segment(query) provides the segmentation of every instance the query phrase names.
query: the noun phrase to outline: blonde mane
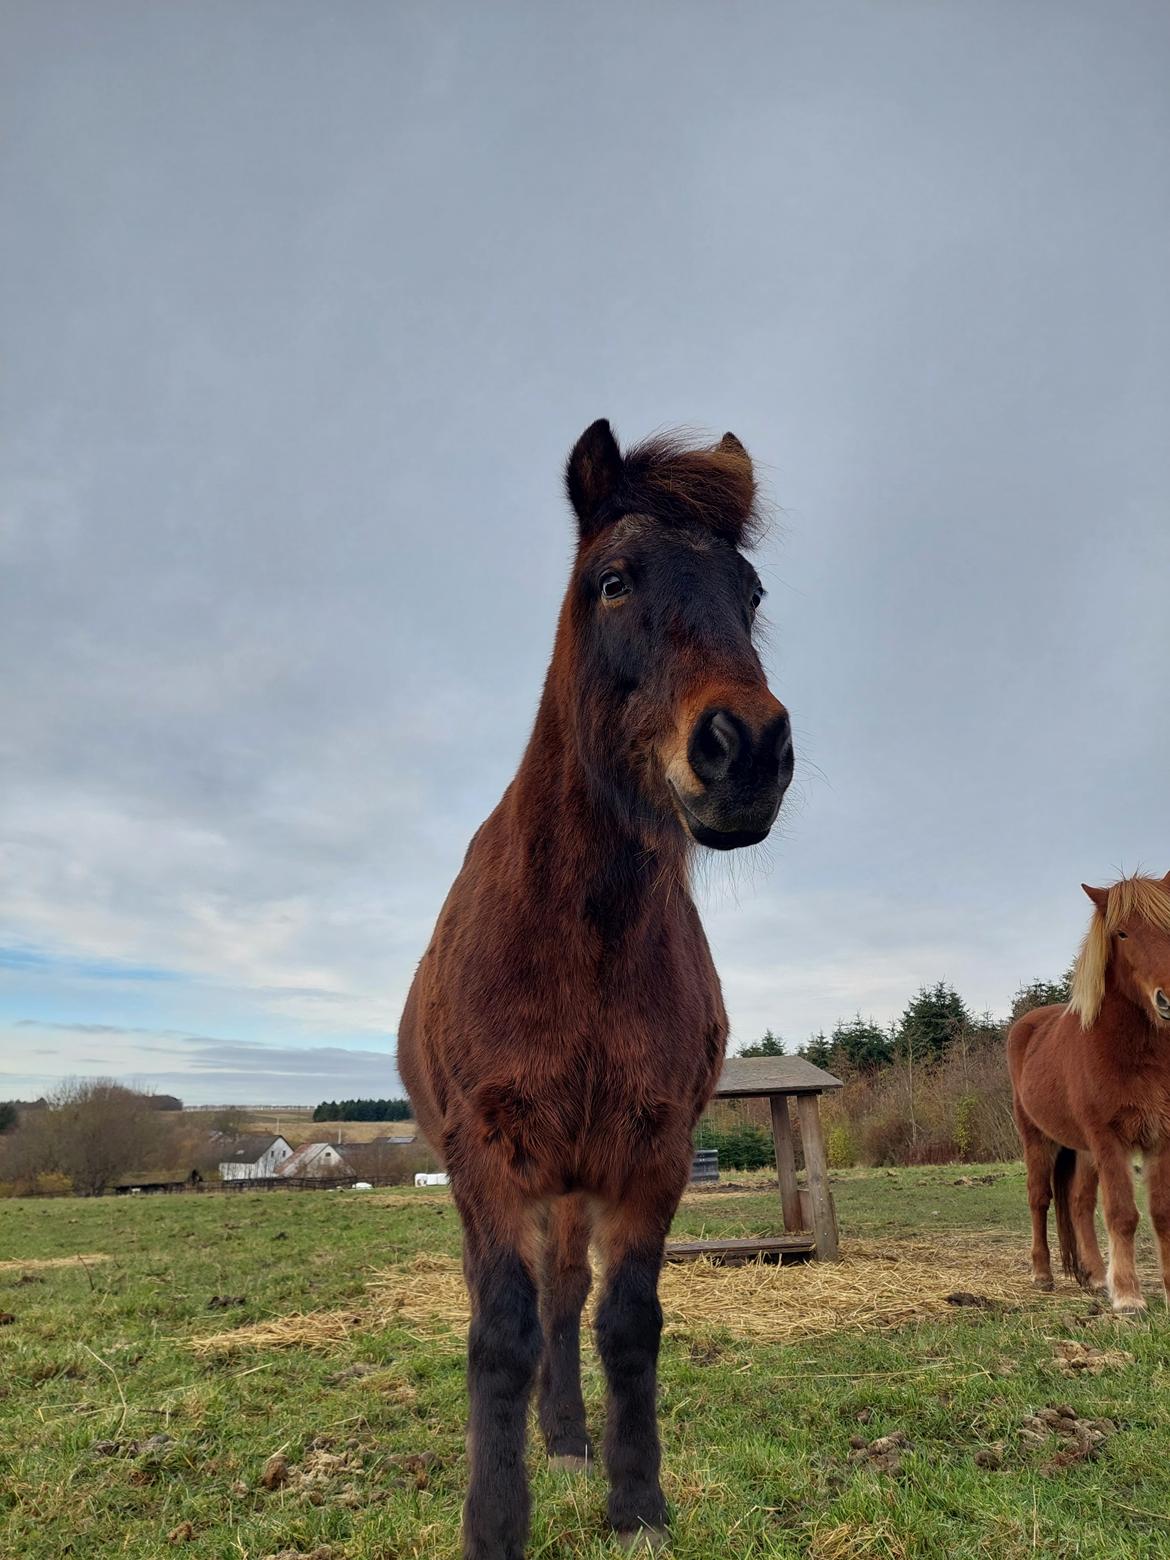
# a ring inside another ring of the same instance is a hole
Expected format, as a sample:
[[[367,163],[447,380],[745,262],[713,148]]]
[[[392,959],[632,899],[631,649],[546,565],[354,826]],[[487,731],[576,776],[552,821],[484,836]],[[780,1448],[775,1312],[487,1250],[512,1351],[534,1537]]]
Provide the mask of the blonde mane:
[[[1111,951],[1111,937],[1125,921],[1138,917],[1170,934],[1170,891],[1166,881],[1134,874],[1110,886],[1104,911],[1096,906],[1074,966],[1068,1010],[1079,1015],[1083,1029],[1088,1029],[1097,1018],[1104,995],[1106,974]]]

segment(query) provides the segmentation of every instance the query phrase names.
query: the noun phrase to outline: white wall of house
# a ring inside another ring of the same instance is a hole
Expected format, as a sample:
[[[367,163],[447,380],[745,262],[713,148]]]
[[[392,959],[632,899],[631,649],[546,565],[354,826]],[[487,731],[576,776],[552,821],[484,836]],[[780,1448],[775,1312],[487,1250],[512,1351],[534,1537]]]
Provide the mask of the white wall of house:
[[[251,1179],[262,1179],[277,1176],[280,1165],[291,1156],[293,1150],[283,1137],[277,1137],[261,1157],[252,1163],[242,1163],[234,1161],[222,1161],[219,1167],[222,1180]]]

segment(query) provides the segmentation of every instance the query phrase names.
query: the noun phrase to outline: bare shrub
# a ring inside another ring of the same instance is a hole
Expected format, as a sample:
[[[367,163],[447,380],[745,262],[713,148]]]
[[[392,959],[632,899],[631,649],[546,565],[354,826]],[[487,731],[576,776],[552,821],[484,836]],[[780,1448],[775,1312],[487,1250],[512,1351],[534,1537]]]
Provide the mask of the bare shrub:
[[[21,1112],[19,1124],[0,1137],[0,1181],[11,1189],[9,1195],[20,1196],[36,1193],[38,1176],[55,1171],[55,1147],[47,1109]]]
[[[860,1122],[858,1133],[863,1163],[875,1166],[915,1163],[917,1145],[913,1139],[912,1126],[907,1118],[886,1108],[877,1108]]]
[[[211,1117],[211,1128],[226,1138],[237,1138],[248,1129],[249,1114],[242,1106],[228,1105],[217,1110]]]
[[[903,1059],[872,1073],[847,1077],[841,1090],[823,1098],[827,1142],[835,1164],[861,1163],[876,1166],[1017,1158],[1018,1145],[1011,1113],[1011,1090],[1000,1032],[982,1025],[959,1035],[946,1057],[929,1068]]]
[[[63,1177],[79,1195],[98,1195],[121,1174],[153,1165],[167,1140],[165,1117],[153,1108],[149,1097],[111,1081],[70,1079],[60,1085],[42,1110],[23,1112],[17,1130],[5,1134],[0,1159],[0,1179],[12,1182],[24,1191],[60,1190]]]

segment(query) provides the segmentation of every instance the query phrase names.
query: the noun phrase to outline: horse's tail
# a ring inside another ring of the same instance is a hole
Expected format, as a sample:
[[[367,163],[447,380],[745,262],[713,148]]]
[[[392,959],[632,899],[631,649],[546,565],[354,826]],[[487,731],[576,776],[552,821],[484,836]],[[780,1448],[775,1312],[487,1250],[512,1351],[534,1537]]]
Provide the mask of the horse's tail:
[[[1073,1149],[1061,1146],[1057,1150],[1052,1172],[1052,1187],[1058,1238],[1063,1271],[1083,1286],[1087,1275],[1082,1262],[1070,1207],[1070,1187],[1076,1170],[1077,1156]]]

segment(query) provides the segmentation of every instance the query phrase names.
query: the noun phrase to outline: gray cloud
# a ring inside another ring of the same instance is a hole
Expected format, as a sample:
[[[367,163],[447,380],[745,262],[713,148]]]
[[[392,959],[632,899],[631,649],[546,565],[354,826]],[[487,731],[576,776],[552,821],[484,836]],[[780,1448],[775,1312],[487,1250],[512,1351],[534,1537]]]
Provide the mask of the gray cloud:
[[[579,428],[603,412],[629,437],[675,421],[734,427],[758,458],[783,515],[759,562],[770,590],[774,683],[795,712],[803,796],[762,865],[709,869],[709,920],[739,1038],[770,1024],[797,1038],[857,1007],[890,1017],[918,981],[953,977],[974,1003],[1004,1007],[1016,982],[1067,964],[1083,920],[1077,883],[1144,860],[1165,870],[1166,708],[1170,363],[1170,220],[1164,198],[1170,14],[1150,2],[1117,17],[1096,6],[641,5],[356,8],[343,21],[304,0],[213,10],[115,1],[96,30],[85,4],[11,7],[0,77],[6,222],[0,472],[0,686],[0,921],[12,943],[115,972],[3,970],[4,1011],[111,1024],[222,1028],[270,1046],[270,1070],[218,1071],[267,1093],[287,1071],[278,1054],[383,1043],[465,844],[516,765],[538,693],[571,543],[558,466]],[[174,977],[150,995],[124,965]],[[62,1029],[62,1071],[84,1058]]]
[[[245,1099],[255,1103],[317,1103],[319,1099],[390,1094],[399,1089],[388,1052],[335,1046],[285,1046],[218,1037],[106,1025],[62,1024],[26,1019],[17,1021],[16,1028],[56,1032],[64,1046],[71,1038],[81,1042],[80,1058],[86,1071],[109,1067],[145,1086],[180,1095],[186,1103],[220,1103],[232,1099]],[[36,1072],[0,1066],[0,1097],[39,1093],[61,1075],[57,1071]],[[108,1056],[92,1053],[84,1043],[96,1033],[124,1042]]]

